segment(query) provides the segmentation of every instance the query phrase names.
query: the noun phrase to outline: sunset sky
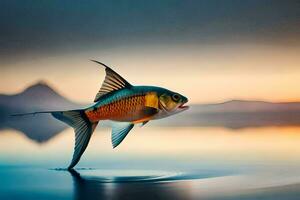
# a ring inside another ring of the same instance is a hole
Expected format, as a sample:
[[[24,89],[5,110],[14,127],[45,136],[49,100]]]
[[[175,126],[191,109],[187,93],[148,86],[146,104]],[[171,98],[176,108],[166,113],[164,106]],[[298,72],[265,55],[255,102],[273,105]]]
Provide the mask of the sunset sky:
[[[300,101],[300,3],[296,1],[269,1],[265,0],[241,1],[235,0],[219,1],[92,1],[85,3],[73,0],[71,5],[64,1],[55,0],[49,1],[31,1],[5,0],[0,2],[0,23],[1,27],[0,38],[0,93],[13,94],[21,91],[26,87],[41,80],[45,81],[59,92],[72,100],[82,102],[91,102],[99,88],[104,77],[104,69],[88,60],[95,59],[108,64],[130,82],[137,85],[158,85],[181,93],[190,98],[191,103],[201,103],[220,102],[232,99],[264,100],[276,102],[285,101]]]

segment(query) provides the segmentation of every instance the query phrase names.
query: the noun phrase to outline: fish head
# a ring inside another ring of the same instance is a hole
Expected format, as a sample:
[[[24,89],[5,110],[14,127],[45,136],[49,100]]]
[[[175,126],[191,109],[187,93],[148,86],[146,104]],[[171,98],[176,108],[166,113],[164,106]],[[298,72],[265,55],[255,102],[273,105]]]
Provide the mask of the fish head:
[[[186,110],[190,107],[186,105],[184,105],[188,102],[188,98],[176,92],[168,91],[170,90],[166,90],[160,94],[159,95],[159,108],[161,112],[161,116],[160,118],[169,116]]]

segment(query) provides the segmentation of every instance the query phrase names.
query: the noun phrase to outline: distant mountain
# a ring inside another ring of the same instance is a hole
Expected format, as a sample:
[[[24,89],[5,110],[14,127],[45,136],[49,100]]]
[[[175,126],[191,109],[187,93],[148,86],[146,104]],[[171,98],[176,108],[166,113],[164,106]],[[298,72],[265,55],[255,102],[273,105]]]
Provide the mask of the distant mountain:
[[[82,105],[71,101],[65,98],[59,94],[50,87],[44,82],[39,82],[29,87],[22,92],[18,94],[12,95],[0,95],[0,129],[14,129],[22,132],[28,137],[36,141],[41,142],[45,141],[49,139],[63,130],[67,127],[66,125],[53,118],[51,115],[47,114],[23,116],[11,117],[12,113],[13,114],[39,111],[46,110],[64,110],[78,108],[82,107]]]
[[[249,101],[234,100],[216,104],[205,104],[191,105],[189,110],[177,115],[168,118],[152,121],[147,126],[210,126],[233,128],[255,127],[266,126],[286,126],[291,125],[300,126],[300,103],[296,102],[292,103],[274,103],[259,101]],[[12,95],[0,95],[0,129],[14,129],[22,132],[28,137],[38,142],[42,142],[46,141],[59,133],[67,127],[65,124],[55,119],[49,114],[34,115],[19,117],[11,117],[12,114],[31,112],[46,110],[60,110],[77,109],[83,107],[83,105],[71,101],[59,94],[54,90],[45,82],[38,82],[18,94]]]
[[[172,124],[182,126],[219,126],[236,129],[237,128],[253,127],[270,126],[300,126],[300,102],[282,103],[273,103],[261,101],[251,101],[233,100],[222,103],[212,104],[192,105],[189,110],[181,114],[172,117]],[[155,122],[154,121],[155,125],[164,126],[168,126],[169,123],[168,120],[162,120]]]
[[[233,100],[225,102],[216,104],[212,104],[198,105],[194,107],[194,110],[197,110],[198,112],[205,113],[238,113],[236,112],[241,113],[250,112],[248,113],[257,112],[287,112],[300,111],[300,102],[277,103],[274,103],[262,101],[256,101],[236,100]]]

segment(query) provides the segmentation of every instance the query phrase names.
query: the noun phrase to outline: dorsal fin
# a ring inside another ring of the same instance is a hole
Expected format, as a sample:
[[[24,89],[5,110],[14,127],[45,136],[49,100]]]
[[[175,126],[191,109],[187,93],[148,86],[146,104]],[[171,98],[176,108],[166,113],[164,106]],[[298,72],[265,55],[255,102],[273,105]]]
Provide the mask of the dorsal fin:
[[[128,88],[132,87],[132,85],[126,81],[126,80],[113,70],[105,64],[95,60],[90,60],[97,63],[105,67],[105,69],[106,75],[101,87],[95,98],[94,102],[97,102],[103,96],[111,92],[119,90],[124,88]]]

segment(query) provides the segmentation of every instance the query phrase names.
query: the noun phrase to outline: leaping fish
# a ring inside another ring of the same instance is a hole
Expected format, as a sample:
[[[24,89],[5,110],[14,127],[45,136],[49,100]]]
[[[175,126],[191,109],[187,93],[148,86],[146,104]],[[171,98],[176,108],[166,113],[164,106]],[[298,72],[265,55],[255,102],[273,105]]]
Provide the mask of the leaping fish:
[[[130,131],[135,125],[140,123],[144,125],[151,120],[161,119],[178,113],[188,109],[189,107],[185,105],[188,101],[186,97],[176,92],[174,92],[164,88],[153,86],[133,86],[121,76],[108,66],[98,61],[91,60],[105,67],[106,75],[101,87],[94,100],[94,104],[83,109],[60,111],[46,111],[22,114],[17,115],[22,115],[42,113],[50,113],[55,118],[73,127],[75,134],[75,144],[73,157],[68,169],[72,169],[79,161],[82,155],[87,147],[91,137],[100,120],[109,120],[113,121],[111,139],[113,148],[117,147],[124,139]]]

